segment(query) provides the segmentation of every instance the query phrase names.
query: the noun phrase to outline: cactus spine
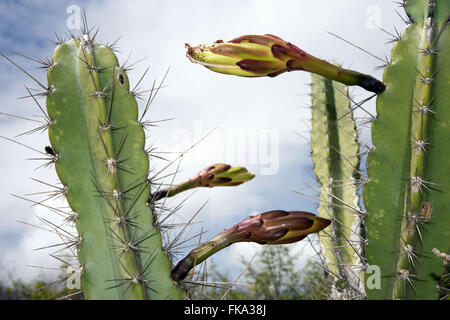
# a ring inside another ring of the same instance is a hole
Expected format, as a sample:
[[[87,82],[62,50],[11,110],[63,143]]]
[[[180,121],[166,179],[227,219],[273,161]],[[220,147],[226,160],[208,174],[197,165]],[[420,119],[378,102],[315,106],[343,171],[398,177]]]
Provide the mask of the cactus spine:
[[[372,299],[427,299],[438,298],[440,289],[435,278],[442,276],[442,261],[432,253],[434,248],[449,252],[450,220],[448,213],[450,209],[450,162],[442,158],[448,148],[447,139],[450,135],[450,113],[448,109],[450,76],[450,36],[448,32],[450,5],[448,1],[423,1],[405,2],[407,13],[414,23],[408,27],[403,38],[394,46],[391,57],[392,63],[385,70],[383,77],[387,90],[377,98],[377,109],[378,117],[372,128],[372,138],[375,149],[368,157],[368,175],[370,180],[364,191],[364,202],[368,211],[367,222],[368,245],[366,249],[368,263],[381,267],[381,289],[367,289],[367,298]]]
[[[149,299],[182,298],[182,292],[170,279],[171,263],[161,248],[161,235],[153,226],[152,210],[146,204],[150,193],[147,178],[149,163],[148,156],[144,150],[145,136],[142,126],[138,121],[137,103],[129,88],[128,78],[125,71],[119,65],[113,51],[90,38],[89,33],[59,45],[53,53],[53,65],[49,68],[47,76],[49,89],[46,102],[48,114],[52,122],[49,131],[50,142],[55,153],[55,166],[61,182],[67,189],[66,198],[74,213],[76,226],[79,237],[76,246],[81,269],[81,286],[86,299]]]
[[[331,294],[332,298],[359,299],[364,298],[364,287],[361,280],[362,270],[362,260],[360,226],[363,215],[359,207],[358,188],[358,181],[363,178],[358,169],[359,164],[357,134],[346,86],[326,78],[316,75],[312,75],[311,97],[312,101],[311,140],[312,157],[316,176],[321,185],[318,215],[332,220],[331,227],[319,233],[322,249],[326,264],[326,269],[334,281]]]

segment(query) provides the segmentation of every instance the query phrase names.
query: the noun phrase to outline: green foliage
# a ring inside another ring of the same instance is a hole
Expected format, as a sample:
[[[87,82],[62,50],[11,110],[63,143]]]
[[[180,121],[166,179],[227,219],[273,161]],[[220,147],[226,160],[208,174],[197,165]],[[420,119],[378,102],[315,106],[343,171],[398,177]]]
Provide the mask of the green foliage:
[[[297,300],[322,299],[325,295],[326,282],[322,270],[310,263],[304,269],[300,270],[296,267],[298,262],[290,253],[288,247],[277,246],[264,248],[255,263],[249,266],[246,278],[253,286],[249,291],[249,297],[252,299],[266,299],[285,300],[290,299]]]
[[[76,289],[69,289],[66,287],[63,274],[57,279],[62,281],[60,285],[58,281],[55,281],[55,284],[50,284],[39,277],[35,280],[28,283],[18,279],[12,280],[10,284],[0,283],[0,300],[57,300],[68,296],[76,300],[84,298],[79,294],[75,294],[80,291]]]

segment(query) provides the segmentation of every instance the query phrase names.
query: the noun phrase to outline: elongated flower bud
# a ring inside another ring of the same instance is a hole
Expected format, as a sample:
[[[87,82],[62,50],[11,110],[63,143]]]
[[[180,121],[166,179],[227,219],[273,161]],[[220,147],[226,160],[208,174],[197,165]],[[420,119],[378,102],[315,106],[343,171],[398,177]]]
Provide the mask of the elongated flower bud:
[[[179,281],[183,280],[194,266],[202,262],[213,254],[234,243],[239,242],[255,242],[259,244],[268,244],[273,245],[293,243],[302,240],[309,234],[317,232],[323,229],[329,225],[331,221],[314,215],[312,213],[300,211],[289,211],[275,210],[249,217],[232,227],[221,232],[211,239],[190,252],[183,260],[181,260],[173,270],[171,276],[174,281]]]
[[[242,36],[225,43],[221,39],[210,45],[206,45],[192,46],[186,43],[187,51],[187,56],[192,62],[200,64],[216,72],[247,77],[276,76],[287,71],[300,70],[309,71],[348,85],[357,85],[362,87],[371,92],[380,93],[384,91],[385,87],[383,83],[368,75],[345,69],[317,58],[300,49],[296,46],[274,35],[267,34],[265,35],[248,35]]]
[[[243,167],[232,167],[227,164],[214,164],[200,171],[193,177],[182,183],[157,192],[151,196],[152,200],[155,201],[165,197],[171,197],[181,192],[191,189],[199,187],[235,186],[239,185],[254,178],[255,175],[247,171],[247,169]]]

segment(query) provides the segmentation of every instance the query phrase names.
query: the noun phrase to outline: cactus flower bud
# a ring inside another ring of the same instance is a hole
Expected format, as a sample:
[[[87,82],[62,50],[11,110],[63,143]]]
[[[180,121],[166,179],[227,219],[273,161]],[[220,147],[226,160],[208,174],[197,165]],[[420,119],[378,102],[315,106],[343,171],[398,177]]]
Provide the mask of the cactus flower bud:
[[[302,70],[318,74],[336,81],[349,85],[358,85],[369,91],[380,93],[384,91],[385,87],[383,83],[368,75],[345,69],[315,57],[307,53],[291,43],[273,35],[267,34],[265,35],[247,35],[239,37],[228,42],[224,42],[219,40],[210,45],[205,45],[192,46],[186,43],[187,55],[191,62],[198,63],[216,72],[247,77],[276,76],[287,71]]]
[[[214,164],[200,171],[193,177],[182,183],[157,192],[151,196],[152,200],[155,201],[165,197],[171,197],[181,192],[198,187],[206,187],[229,186],[236,186],[253,179],[255,175],[247,171],[247,169],[243,167],[232,167],[227,164]]]
[[[319,217],[309,212],[297,211],[289,211],[275,210],[249,217],[232,227],[221,232],[211,239],[190,252],[187,257],[180,261],[173,270],[171,274],[172,279],[177,282],[183,280],[194,266],[202,262],[213,254],[234,243],[239,242],[255,242],[259,244],[266,244],[273,245],[293,243],[302,240],[309,234],[318,232],[328,226],[332,221]]]

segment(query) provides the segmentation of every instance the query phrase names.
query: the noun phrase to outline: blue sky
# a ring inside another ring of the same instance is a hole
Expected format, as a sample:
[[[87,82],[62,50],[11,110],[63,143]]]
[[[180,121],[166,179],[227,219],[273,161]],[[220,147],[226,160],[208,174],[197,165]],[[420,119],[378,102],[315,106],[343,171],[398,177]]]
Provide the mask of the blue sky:
[[[378,22],[384,29],[394,32],[394,26],[403,31],[403,23],[395,12],[398,6],[390,1],[325,0],[317,1],[231,1],[207,1],[1,1],[0,6],[0,52],[7,54],[41,80],[45,81],[45,73],[13,52],[19,52],[32,57],[50,57],[54,47],[54,32],[64,35],[69,14],[65,11],[71,4],[86,8],[89,23],[100,27],[98,39],[107,42],[122,36],[119,42],[119,60],[124,61],[131,52],[131,62],[147,56],[129,75],[132,83],[136,83],[149,65],[149,75],[143,82],[143,87],[150,88],[154,79],[161,79],[169,66],[171,68],[165,84],[151,109],[150,118],[154,120],[172,118],[176,120],[164,122],[150,133],[148,140],[161,151],[172,152],[184,150],[207,132],[215,128],[214,132],[184,157],[175,181],[182,181],[212,163],[223,162],[245,166],[257,175],[254,180],[236,188],[200,189],[190,198],[179,212],[177,219],[188,220],[205,201],[210,200],[197,218],[202,224],[194,225],[187,235],[199,232],[201,227],[208,232],[204,237],[209,237],[250,215],[275,209],[316,211],[317,202],[294,193],[293,190],[313,194],[317,191],[308,142],[309,118],[309,73],[293,72],[274,78],[247,79],[217,74],[190,62],[185,56],[184,43],[209,43],[219,39],[228,40],[244,34],[275,34],[316,56],[381,78],[381,71],[373,71],[381,62],[329,35],[327,31],[338,34],[382,58],[389,55],[391,45],[385,44],[389,35],[371,27],[370,21]],[[3,179],[0,188],[0,266],[18,276],[28,279],[35,277],[39,270],[26,265],[55,266],[55,262],[44,252],[31,250],[56,240],[44,232],[22,224],[16,220],[39,224],[34,215],[53,217],[45,208],[30,207],[29,203],[10,196],[43,191],[44,187],[28,178],[34,178],[56,184],[57,178],[52,169],[33,170],[39,165],[25,159],[35,156],[31,151],[1,139],[0,173]],[[31,117],[39,113],[30,99],[16,99],[27,94],[24,85],[37,87],[25,75],[5,61],[0,60],[0,95],[2,99],[1,111]],[[241,255],[249,258],[261,247],[251,244],[239,244],[226,249],[214,258],[216,264],[233,273],[240,271],[236,264]],[[0,135],[11,137],[32,128],[32,123],[0,116]],[[48,144],[47,133],[17,138],[22,142],[41,150]],[[240,149],[232,143],[240,138],[256,137],[260,154],[252,158],[249,144]],[[301,243],[291,246],[303,261],[313,252]],[[360,89],[353,89],[353,95],[357,101],[369,95]],[[155,159],[152,164],[156,171],[166,164]],[[181,196],[170,202],[174,206],[185,197]],[[166,173],[174,171],[177,166],[172,166]]]

